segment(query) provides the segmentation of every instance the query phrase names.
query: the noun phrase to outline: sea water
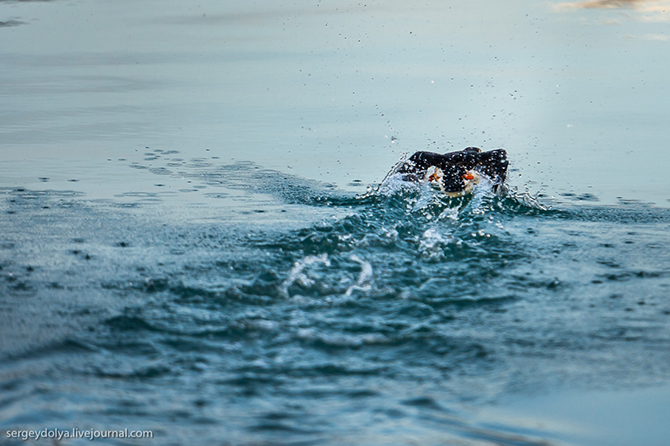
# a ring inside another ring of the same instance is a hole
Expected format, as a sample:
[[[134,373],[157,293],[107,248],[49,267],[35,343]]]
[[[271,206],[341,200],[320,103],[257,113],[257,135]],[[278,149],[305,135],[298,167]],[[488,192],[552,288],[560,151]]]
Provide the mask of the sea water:
[[[660,2],[617,3],[473,2],[260,2],[236,5],[213,2],[0,2],[0,444],[27,444],[9,432],[151,430],[154,439],[94,439],[105,444],[240,445],[265,444],[664,445],[670,436],[665,419],[670,409],[670,219],[665,124],[668,120],[666,14]],[[427,185],[408,184],[388,173],[398,160],[415,150],[450,151],[470,145],[506,148],[511,161],[508,188],[497,194],[483,181],[470,197],[448,198]],[[74,438],[60,444],[89,444],[86,438]]]

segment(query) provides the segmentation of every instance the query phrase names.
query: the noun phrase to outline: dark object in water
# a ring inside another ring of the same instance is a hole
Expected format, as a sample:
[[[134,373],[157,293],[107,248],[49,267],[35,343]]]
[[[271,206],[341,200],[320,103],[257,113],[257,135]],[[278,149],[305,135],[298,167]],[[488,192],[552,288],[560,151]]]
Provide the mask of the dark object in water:
[[[437,183],[446,194],[453,197],[461,196],[471,192],[473,188],[480,180],[480,175],[486,176],[492,183],[496,192],[502,186],[505,180],[509,163],[505,149],[498,149],[486,152],[476,147],[469,147],[464,150],[442,154],[430,152],[416,152],[404,163],[395,172],[403,174],[403,180],[419,182],[425,180]]]

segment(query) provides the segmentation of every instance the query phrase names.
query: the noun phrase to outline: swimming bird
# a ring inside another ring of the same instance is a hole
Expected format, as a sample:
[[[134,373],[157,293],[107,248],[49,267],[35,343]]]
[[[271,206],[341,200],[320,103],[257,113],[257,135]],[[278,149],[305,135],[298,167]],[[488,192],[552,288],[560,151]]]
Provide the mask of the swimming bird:
[[[425,181],[436,184],[447,196],[458,197],[471,193],[475,185],[479,183],[483,175],[492,182],[494,190],[498,191],[505,181],[508,167],[507,153],[503,148],[484,152],[478,147],[468,147],[460,151],[442,154],[421,151],[415,153],[398,168],[396,172],[402,174],[405,181],[420,182]]]

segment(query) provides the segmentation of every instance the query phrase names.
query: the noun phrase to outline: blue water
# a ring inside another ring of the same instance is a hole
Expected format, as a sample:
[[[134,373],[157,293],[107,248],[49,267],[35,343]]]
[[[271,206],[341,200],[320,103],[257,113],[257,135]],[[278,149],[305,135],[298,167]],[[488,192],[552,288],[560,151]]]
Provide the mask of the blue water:
[[[525,0],[452,2],[265,0],[239,4],[209,0],[0,1],[0,445],[53,443],[7,438],[7,430],[153,430],[155,439],[95,439],[103,444],[230,445],[498,445],[663,446],[670,437],[666,419],[670,409],[670,183],[667,179],[670,111],[667,1],[560,3]],[[450,151],[473,145],[507,150],[511,162],[508,189],[498,196],[483,182],[469,198],[449,199],[426,186],[406,184],[387,174],[395,163],[417,150]],[[59,444],[91,444],[79,438]]]
[[[195,221],[161,212],[161,204],[138,201],[133,206],[89,200],[74,192],[2,189],[2,313],[3,360],[1,372],[3,428],[39,426],[154,429],[161,444],[248,444],[563,444],[573,433],[479,420],[470,412],[513,395],[528,395],[556,388],[606,390],[664,384],[670,371],[669,241],[670,210],[645,206],[544,208],[530,197],[510,192],[499,198],[483,183],[472,198],[448,199],[426,186],[407,185],[390,178],[376,191],[357,197],[320,184],[245,163],[216,165],[195,170],[184,163],[182,174],[192,173],[192,186],[267,194],[268,202],[222,215],[214,221]],[[310,217],[313,221],[287,227],[283,220]]]

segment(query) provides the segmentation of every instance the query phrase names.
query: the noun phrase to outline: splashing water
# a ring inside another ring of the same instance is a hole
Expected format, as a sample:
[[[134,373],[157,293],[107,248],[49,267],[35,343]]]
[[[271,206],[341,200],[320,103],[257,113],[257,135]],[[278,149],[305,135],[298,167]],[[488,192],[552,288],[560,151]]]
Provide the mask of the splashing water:
[[[332,188],[281,173],[238,165],[180,168],[179,174],[229,195],[248,191],[274,199],[261,214],[229,210],[221,219],[181,220],[152,210],[151,204],[126,207],[92,203],[75,194],[2,189],[0,281],[3,352],[0,382],[7,398],[0,408],[2,428],[28,426],[30,418],[56,424],[61,420],[108,427],[141,424],[177,444],[187,444],[197,431],[210,443],[224,437],[242,445],[254,442],[334,444],[364,438],[366,444],[394,444],[393,436],[408,435],[418,443],[501,444],[560,444],[556,431],[482,422],[472,413],[506,396],[558,388],[611,388],[665,383],[670,375],[670,307],[666,298],[670,282],[670,212],[650,207],[568,207],[550,211],[532,196],[507,189],[497,195],[484,180],[470,196],[450,199],[428,185],[403,182],[392,174],[368,194],[354,198]],[[66,410],[57,415],[50,409],[55,397]]]
[[[330,266],[327,254],[322,254],[318,256],[307,256],[300,260],[296,261],[288,276],[281,284],[279,289],[281,294],[287,297],[289,296],[288,291],[289,287],[295,283],[299,284],[303,287],[308,287],[314,284],[316,282],[303,273],[306,268],[315,265],[322,264],[326,266]]]

